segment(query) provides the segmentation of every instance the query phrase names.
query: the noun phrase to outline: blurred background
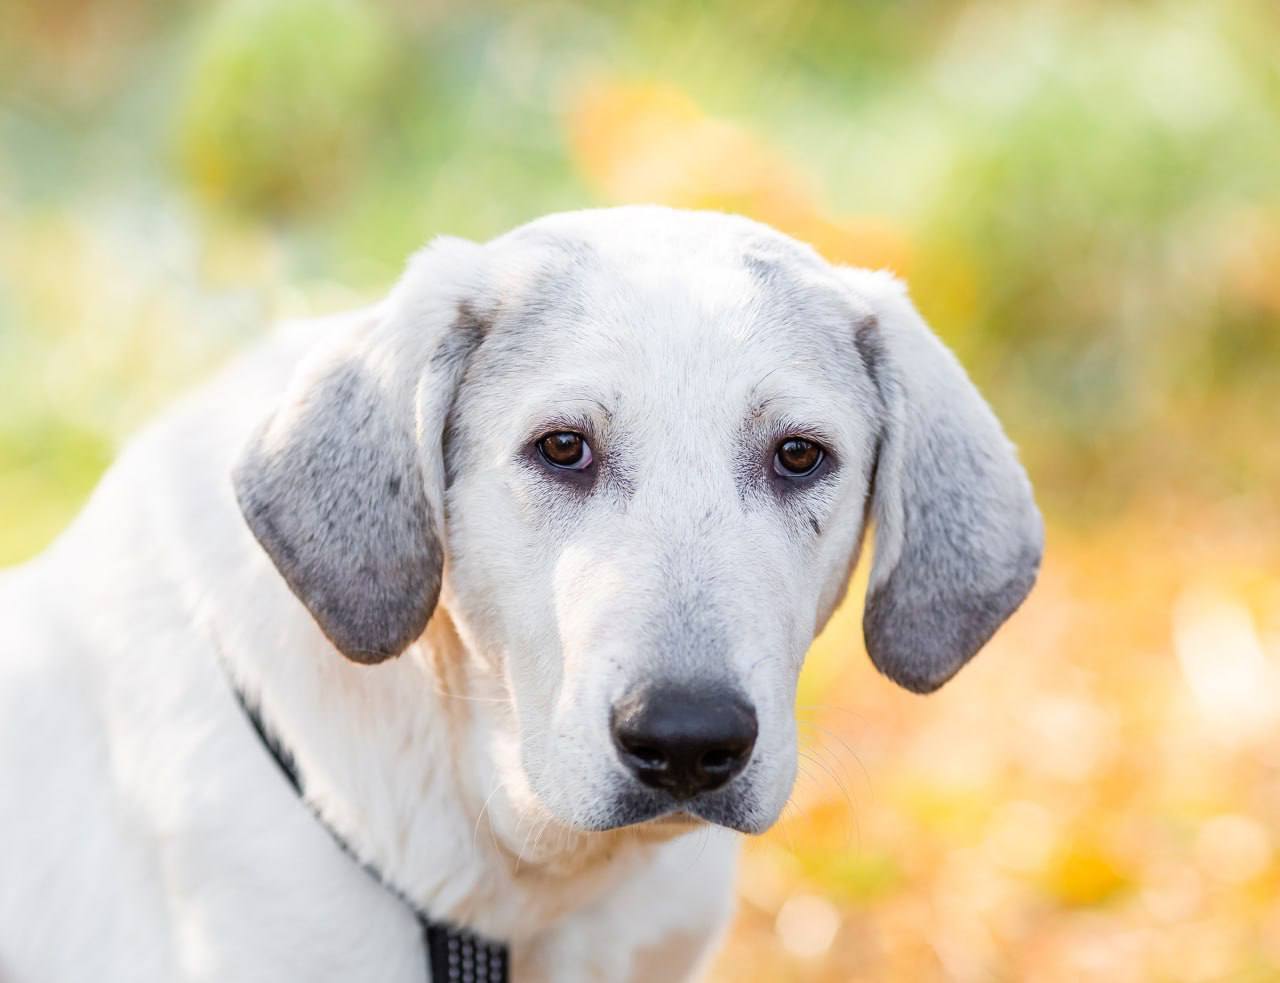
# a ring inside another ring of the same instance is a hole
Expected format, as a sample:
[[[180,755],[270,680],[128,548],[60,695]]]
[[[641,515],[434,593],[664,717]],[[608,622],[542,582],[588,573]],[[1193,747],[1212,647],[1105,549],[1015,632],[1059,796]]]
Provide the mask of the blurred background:
[[[1243,980],[1280,978],[1280,10],[1276,3],[1085,0],[572,3],[102,0],[0,2],[0,564],[32,556],[68,521],[132,429],[280,317],[342,309],[385,291],[411,251],[439,232],[484,239],[548,211],[639,200],[744,212],[812,243],[830,259],[897,270],[936,329],[958,352],[1020,446],[1048,520],[1048,559],[1033,597],[977,661],[937,696],[911,697],[874,674],[861,648],[859,586],[813,650],[802,683],[803,772],[783,823],[746,847],[739,916],[712,974],[714,980]]]

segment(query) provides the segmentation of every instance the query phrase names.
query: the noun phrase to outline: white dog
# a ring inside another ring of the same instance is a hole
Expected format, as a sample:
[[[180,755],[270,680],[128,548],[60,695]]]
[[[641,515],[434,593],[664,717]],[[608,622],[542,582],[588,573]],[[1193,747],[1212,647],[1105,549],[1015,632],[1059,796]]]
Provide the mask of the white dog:
[[[889,275],[829,266],[807,247],[742,218],[638,206],[547,217],[484,245],[441,238],[417,256],[388,298],[373,309],[287,328],[171,412],[127,448],[73,526],[43,555],[0,581],[0,979],[25,981],[423,981],[428,974],[420,912],[455,946],[454,925],[507,948],[514,980],[676,980],[698,972],[729,917],[737,833],[767,830],[788,800],[796,767],[795,686],[805,650],[843,596],[869,517],[878,527],[864,626],[874,664],[903,687],[926,693],[952,677],[1021,602],[1037,576],[1043,529],[1024,473],[992,413]],[[301,782],[300,799],[267,751],[271,746]]]

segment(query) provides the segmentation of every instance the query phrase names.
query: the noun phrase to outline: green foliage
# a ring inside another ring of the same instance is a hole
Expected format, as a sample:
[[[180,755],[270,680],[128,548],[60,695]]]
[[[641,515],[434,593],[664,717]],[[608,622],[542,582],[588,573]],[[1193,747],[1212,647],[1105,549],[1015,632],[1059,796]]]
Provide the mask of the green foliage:
[[[395,50],[372,6],[351,0],[243,0],[216,8],[202,27],[193,53],[189,87],[177,110],[177,138],[184,175],[197,193],[215,203],[240,206],[265,216],[325,206],[358,177],[386,102],[393,96],[384,85]]]

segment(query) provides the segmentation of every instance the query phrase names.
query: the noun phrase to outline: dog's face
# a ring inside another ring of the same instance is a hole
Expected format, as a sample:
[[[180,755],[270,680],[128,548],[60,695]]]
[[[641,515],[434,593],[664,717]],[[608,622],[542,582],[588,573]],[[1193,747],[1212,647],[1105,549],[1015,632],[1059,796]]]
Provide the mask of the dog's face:
[[[790,790],[795,763],[794,688],[804,652],[842,590],[861,529],[881,416],[876,387],[857,348],[856,328],[872,315],[842,288],[832,269],[783,241],[654,240],[667,229],[616,242],[552,227],[532,229],[508,243],[507,285],[457,394],[447,446],[448,605],[471,630],[478,649],[501,653],[524,740],[522,764],[536,793],[560,816],[583,827],[602,828],[645,820],[676,808],[741,829],[762,830],[774,820]]]
[[[522,788],[565,827],[598,831],[676,814],[758,832],[776,820],[790,792],[796,761],[793,701],[804,652],[843,594],[869,515],[880,529],[865,623],[869,652],[886,675],[919,692],[940,686],[979,648],[1029,591],[1042,549],[1040,523],[1024,475],[984,403],[887,276],[832,268],[805,247],[741,218],[654,209],[621,209],[544,219],[481,248],[451,241],[434,247],[413,265],[368,335],[317,359],[246,453],[235,478],[245,517],[287,580],[340,651],[362,662],[395,656],[421,634],[440,592],[456,627],[511,700],[491,749],[503,788]]]

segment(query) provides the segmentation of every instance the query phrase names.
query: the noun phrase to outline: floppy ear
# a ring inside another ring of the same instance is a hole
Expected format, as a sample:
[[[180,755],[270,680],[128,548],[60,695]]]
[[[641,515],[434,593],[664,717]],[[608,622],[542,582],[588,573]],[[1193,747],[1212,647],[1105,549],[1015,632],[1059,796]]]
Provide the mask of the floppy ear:
[[[246,522],[289,586],[339,651],[356,662],[376,663],[399,654],[424,631],[438,597],[442,567],[443,491],[442,434],[467,354],[479,341],[484,327],[467,304],[480,246],[452,239],[437,241],[417,255],[391,295],[359,329],[309,357],[296,373],[276,410],[253,435],[232,472],[234,490]]]
[[[928,693],[945,683],[979,650],[1025,598],[1035,581],[1043,549],[1043,527],[1027,477],[994,415],[955,358],[931,332],[908,299],[904,286],[888,273],[848,269],[841,275],[874,313],[858,330],[858,346],[880,393],[884,413],[871,504],[876,525],[875,552],[864,615],[864,634],[869,654],[879,670],[910,691]]]

